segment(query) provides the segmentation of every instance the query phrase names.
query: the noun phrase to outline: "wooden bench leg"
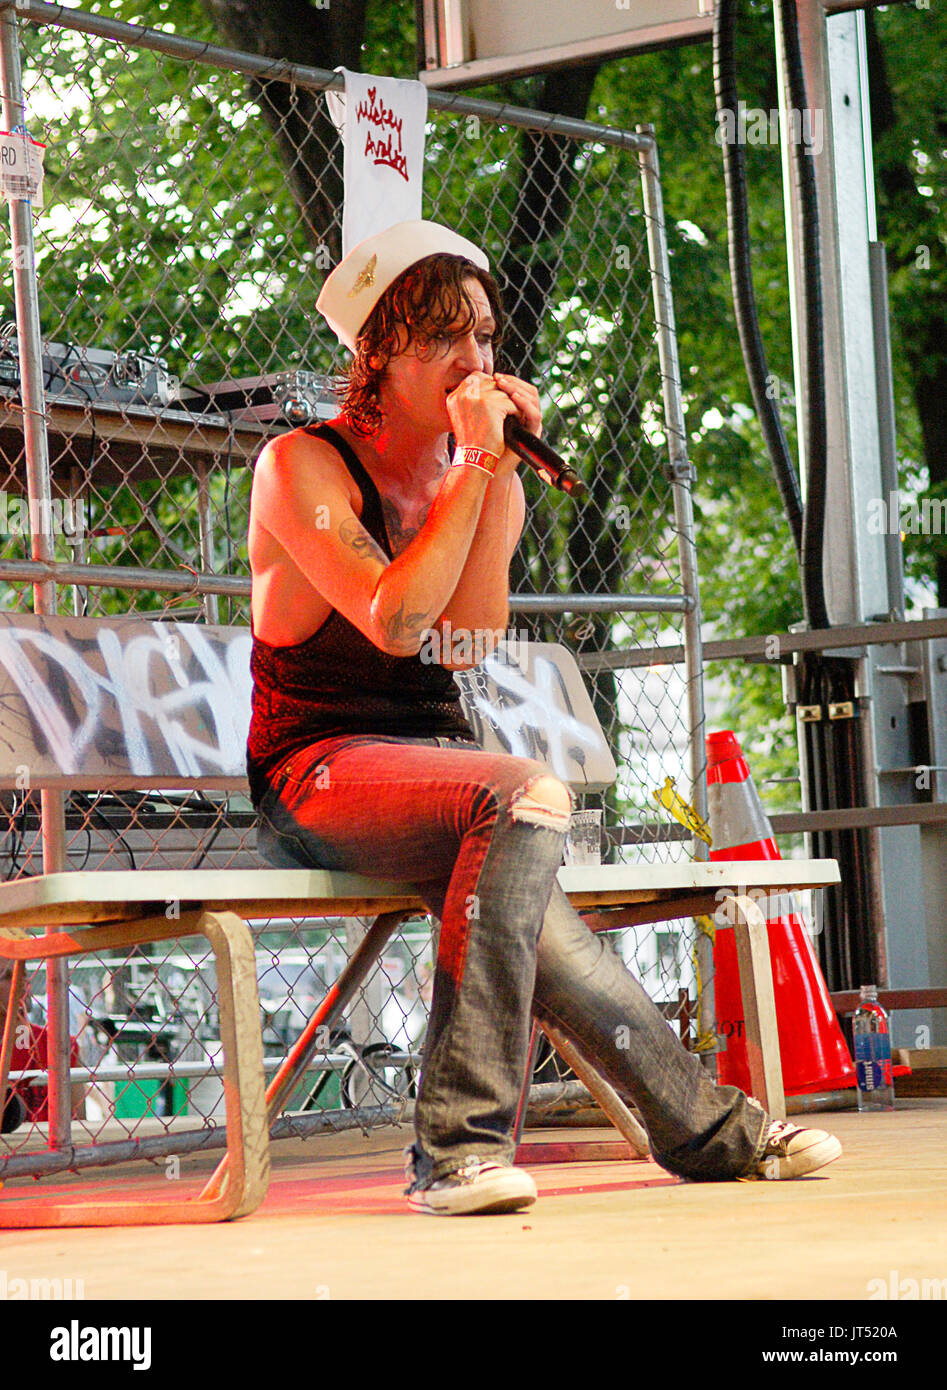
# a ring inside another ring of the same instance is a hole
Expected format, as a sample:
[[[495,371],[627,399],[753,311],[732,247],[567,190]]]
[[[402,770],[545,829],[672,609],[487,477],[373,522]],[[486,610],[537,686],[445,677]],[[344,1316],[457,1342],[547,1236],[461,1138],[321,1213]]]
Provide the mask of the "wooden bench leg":
[[[93,950],[203,934],[211,945],[216,961],[224,1067],[228,1172],[220,1192],[209,1198],[166,1200],[95,1201],[3,1196],[0,1200],[0,1228],[198,1224],[236,1218],[255,1210],[266,1194],[269,1176],[269,1153],[263,1078],[262,1038],[253,941],[246,923],[230,911],[216,912],[183,912],[175,923],[162,918],[92,927],[74,935],[65,933],[30,942],[30,956],[78,954]]]
[[[317,1052],[325,1050],[329,1033],[361,986],[378,960],[394,932],[412,914],[402,911],[392,911],[378,916],[364,935],[338,979],[327,994],[267,1087],[265,1097],[267,1128],[276,1119],[304,1073],[311,1059]],[[202,1198],[211,1200],[223,1189],[232,1162],[229,1150],[203,1189]]]
[[[727,913],[732,915],[744,1014],[747,1057],[751,1081],[751,1093],[773,1119],[786,1119],[786,1112],[767,924],[756,902],[747,896],[732,896],[728,901]]]
[[[22,960],[14,960],[9,978],[9,990],[6,1013],[0,1049],[0,1118],[5,1111],[8,1095],[8,1078],[19,1015],[19,1011],[25,984],[25,966]]]
[[[540,1039],[539,1035],[540,1029],[538,1022],[534,1019],[532,1023],[528,1055],[528,1061],[523,1080],[514,1127],[513,1135],[515,1144],[519,1145],[524,1130],[529,1101],[529,1095],[533,1080],[539,1048]]]
[[[627,1142],[636,1156],[645,1159],[650,1158],[650,1148],[646,1131],[631,1113],[613,1088],[590,1064],[568,1036],[551,1024],[542,1022],[541,1026],[552,1045],[597,1102],[607,1117]]]

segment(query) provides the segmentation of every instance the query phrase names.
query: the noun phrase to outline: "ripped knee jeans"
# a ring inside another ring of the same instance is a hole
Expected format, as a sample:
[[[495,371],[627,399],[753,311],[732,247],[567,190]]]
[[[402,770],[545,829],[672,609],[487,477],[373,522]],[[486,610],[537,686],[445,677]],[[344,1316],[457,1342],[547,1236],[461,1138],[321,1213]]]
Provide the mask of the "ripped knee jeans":
[[[525,758],[491,754],[464,740],[347,736],[321,741],[291,755],[270,776],[268,789],[258,804],[260,852],[274,865],[343,871],[414,884],[441,925],[432,1001],[415,1112],[415,1180],[424,1184],[461,1167],[471,1155],[506,1163],[513,1160],[515,1118],[527,1062],[532,1014],[555,1016],[586,1049],[589,1056],[622,1092],[647,1107],[652,1084],[656,1093],[647,1120],[656,1158],[684,1176],[731,1177],[745,1171],[762,1145],[763,1112],[747,1108],[742,1093],[712,1085],[696,1058],[685,1052],[637,983],[576,915],[555,884],[569,818],[570,794],[542,765]],[[619,1019],[640,1045],[618,1051],[608,1043],[606,1022]]]
[[[515,1115],[527,1063],[538,941],[568,826],[569,791],[530,759],[491,754],[461,740],[418,740],[356,736],[324,740],[290,756],[271,776],[269,789],[258,806],[260,851],[274,865],[347,871],[415,884],[441,923],[430,1018],[426,1035],[415,1116],[419,1165],[432,1180],[461,1166],[471,1154],[511,1162]],[[543,798],[544,781],[553,794]]]

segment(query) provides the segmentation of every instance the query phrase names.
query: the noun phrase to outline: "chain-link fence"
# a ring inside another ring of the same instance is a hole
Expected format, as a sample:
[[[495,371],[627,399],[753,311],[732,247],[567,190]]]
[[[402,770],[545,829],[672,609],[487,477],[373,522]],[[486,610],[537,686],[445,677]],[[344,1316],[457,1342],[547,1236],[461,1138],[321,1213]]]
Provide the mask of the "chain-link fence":
[[[0,330],[0,603],[7,613],[29,612],[35,583],[42,610],[96,620],[130,615],[246,627],[250,619],[246,532],[252,461],[267,438],[306,419],[333,415],[332,382],[344,363],[313,305],[340,246],[342,145],[324,112],[324,90],[342,79],[205,46],[28,1],[2,13],[22,68],[23,112],[12,109],[7,52],[6,123],[45,145],[43,202],[30,215],[42,340],[43,448],[48,451],[48,499],[24,441],[32,422],[12,294]],[[509,318],[504,353],[512,370],[541,384],[546,436],[588,483],[583,505],[526,478],[530,520],[513,571],[515,629],[574,652],[620,770],[614,787],[587,802],[604,806],[609,858],[636,861],[690,857],[694,842],[668,810],[674,791],[702,812],[702,717],[697,595],[686,450],[655,147],[650,131],[622,132],[462,98],[432,95],[426,147],[424,214],[484,244],[502,286]],[[77,1124],[92,1141],[118,1129],[131,1137],[222,1119],[212,963],[179,944],[118,959],[83,959],[57,987],[68,997]],[[52,866],[40,792],[28,782],[0,791],[6,878],[59,868],[163,868],[259,866],[244,787],[142,793],[109,786],[65,793],[61,835]],[[316,1114],[390,1103],[409,1090],[424,1032],[431,965],[429,930],[417,922],[390,947],[358,1007],[289,1109]],[[358,924],[257,923],[267,1062],[274,1068],[347,953]],[[695,981],[689,923],[625,932],[618,944],[653,997],[674,1012]],[[34,976],[13,1067],[25,1123],[4,1138],[6,1155],[27,1152],[42,1133],[46,982]],[[641,664],[641,650],[685,644],[687,661]],[[368,1069],[357,1047],[374,1046]]]

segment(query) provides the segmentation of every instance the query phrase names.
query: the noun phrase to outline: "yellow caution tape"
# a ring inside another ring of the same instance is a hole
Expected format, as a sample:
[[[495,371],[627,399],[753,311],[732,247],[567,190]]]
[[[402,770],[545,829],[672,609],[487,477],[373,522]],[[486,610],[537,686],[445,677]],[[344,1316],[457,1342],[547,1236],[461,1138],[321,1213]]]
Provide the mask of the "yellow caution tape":
[[[677,820],[709,845],[713,844],[709,827],[692,806],[684,800],[676,790],[673,778],[667,777],[663,786],[652,793],[658,805],[666,810]]]
[[[716,1049],[717,1041],[715,1033],[699,1033],[691,1049],[698,1052],[712,1051]],[[698,946],[696,939],[692,952],[692,958],[695,976],[698,1011],[699,1016],[702,991],[702,983],[699,965]],[[702,934],[708,936],[713,943],[715,939],[715,926],[712,918],[705,915],[694,919],[698,929],[698,935]]]
[[[663,786],[652,793],[658,806],[666,810],[679,822],[705,842],[708,846],[712,845],[712,837],[709,827],[692,806],[677,792],[673,778],[667,777]],[[717,1041],[715,1033],[702,1033],[698,1031],[698,1035],[691,1049],[696,1052],[716,1051]],[[708,936],[713,943],[715,939],[715,926],[712,918],[706,915],[694,918],[698,929],[698,937],[702,934]],[[702,984],[696,939],[692,953],[699,1018]]]
[[[713,943],[715,940],[716,929],[713,918],[704,914],[694,919],[697,925],[699,932],[709,937]]]

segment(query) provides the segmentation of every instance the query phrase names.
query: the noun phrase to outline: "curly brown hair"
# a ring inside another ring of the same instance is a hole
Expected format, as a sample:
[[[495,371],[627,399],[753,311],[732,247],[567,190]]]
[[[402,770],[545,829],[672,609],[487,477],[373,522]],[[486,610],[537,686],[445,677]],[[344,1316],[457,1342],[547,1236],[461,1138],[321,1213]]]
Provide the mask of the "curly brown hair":
[[[416,262],[395,279],[376,304],[357,338],[355,357],[339,391],[344,414],[354,433],[366,438],[378,432],[383,420],[379,399],[381,383],[390,360],[402,349],[402,329],[406,330],[419,356],[435,354],[439,338],[462,336],[476,323],[476,313],[463,284],[470,278],[476,278],[485,290],[497,328],[492,336],[495,354],[502,340],[503,319],[499,288],[491,275],[463,257],[440,252]]]

